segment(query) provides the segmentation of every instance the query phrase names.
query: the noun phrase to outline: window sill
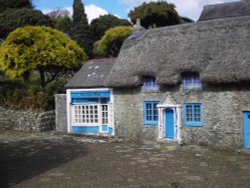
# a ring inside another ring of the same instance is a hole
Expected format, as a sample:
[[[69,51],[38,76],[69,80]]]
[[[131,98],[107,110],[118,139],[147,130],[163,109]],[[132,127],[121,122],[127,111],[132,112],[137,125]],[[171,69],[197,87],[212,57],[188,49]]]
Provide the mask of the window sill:
[[[157,126],[158,125],[158,121],[144,121],[144,125],[147,126]]]
[[[192,122],[188,122],[190,123],[184,123],[184,126],[189,127],[202,127],[202,123]]]

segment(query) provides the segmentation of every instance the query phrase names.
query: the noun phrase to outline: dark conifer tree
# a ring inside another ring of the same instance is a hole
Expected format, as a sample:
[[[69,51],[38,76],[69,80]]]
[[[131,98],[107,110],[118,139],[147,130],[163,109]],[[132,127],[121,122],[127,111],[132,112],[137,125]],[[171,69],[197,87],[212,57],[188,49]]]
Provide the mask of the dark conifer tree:
[[[92,35],[89,24],[88,25],[87,15],[86,17],[84,6],[81,0],[74,0],[73,7],[73,20],[72,37],[84,50],[90,58],[92,56],[93,44]]]

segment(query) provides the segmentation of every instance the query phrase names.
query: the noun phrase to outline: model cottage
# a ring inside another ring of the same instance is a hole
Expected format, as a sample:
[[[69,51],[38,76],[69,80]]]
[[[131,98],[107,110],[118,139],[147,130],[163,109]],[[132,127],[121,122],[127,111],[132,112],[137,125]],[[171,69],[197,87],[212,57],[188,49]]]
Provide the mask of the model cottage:
[[[69,133],[90,133],[100,135],[114,135],[129,140],[165,140],[177,142],[210,144],[250,148],[250,9],[250,3],[247,1],[237,2],[205,6],[198,22],[194,23],[154,29],[138,32],[126,40],[117,59],[89,60],[66,86],[67,90],[67,129]]]

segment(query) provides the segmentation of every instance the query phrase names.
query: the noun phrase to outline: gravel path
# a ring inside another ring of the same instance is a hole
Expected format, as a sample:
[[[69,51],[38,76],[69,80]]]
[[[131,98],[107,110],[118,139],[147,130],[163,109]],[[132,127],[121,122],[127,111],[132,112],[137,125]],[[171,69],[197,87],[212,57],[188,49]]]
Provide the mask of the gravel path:
[[[198,188],[202,187],[221,188],[246,188],[250,187],[250,156],[246,155],[238,155],[234,153],[214,151],[198,146],[168,147],[156,145],[144,145],[124,143],[111,143],[107,140],[95,140],[87,138],[67,135],[39,134],[31,134],[16,132],[0,132],[0,187],[37,188],[62,188],[66,187],[93,188],[164,188],[168,187],[177,188]]]

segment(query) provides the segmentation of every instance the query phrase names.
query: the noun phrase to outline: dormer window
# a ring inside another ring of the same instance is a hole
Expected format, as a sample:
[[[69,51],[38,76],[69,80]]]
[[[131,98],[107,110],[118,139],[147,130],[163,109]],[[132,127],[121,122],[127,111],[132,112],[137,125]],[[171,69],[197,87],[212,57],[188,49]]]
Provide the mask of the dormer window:
[[[198,73],[186,73],[182,75],[182,79],[183,85],[184,88],[189,89],[202,88],[202,84]]]
[[[159,84],[156,83],[156,81],[155,77],[149,76],[147,76],[143,78],[143,85],[144,89],[148,91],[153,90],[159,90]]]

